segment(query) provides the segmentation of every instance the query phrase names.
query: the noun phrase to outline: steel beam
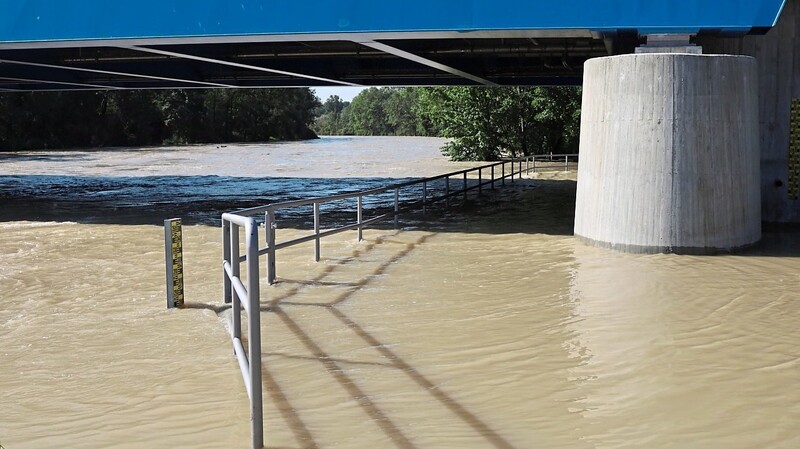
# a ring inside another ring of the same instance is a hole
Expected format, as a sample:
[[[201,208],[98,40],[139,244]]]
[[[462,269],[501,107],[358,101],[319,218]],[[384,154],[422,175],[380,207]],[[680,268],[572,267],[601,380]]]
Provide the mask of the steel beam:
[[[182,53],[174,52],[147,47],[131,46],[124,46],[120,48],[178,58],[228,66],[245,69],[295,77],[349,86],[360,87],[359,84],[298,73],[285,71],[263,67],[210,58]]]
[[[22,83],[33,83],[52,84],[93,88],[117,90],[122,90],[122,88],[115,86],[103,85],[88,83],[73,82],[50,80],[27,78],[20,78],[4,76],[0,75],[0,80],[7,80]]]
[[[239,86],[226,84],[186,79],[182,79],[134,73],[129,73],[87,68],[74,66],[69,66],[48,64],[25,61],[0,59],[0,63],[15,64],[33,67],[67,70],[118,76],[160,80],[180,83],[201,85],[209,87],[226,88],[235,88]]]
[[[496,83],[460,70],[417,55],[376,41],[353,41],[366,46],[378,50],[424,65],[458,76],[465,78],[483,85],[492,86],[499,86]]]
[[[583,39],[600,38],[587,29],[570,29],[568,30],[497,30],[387,32],[341,33],[304,33],[248,35],[198,36],[177,37],[100,39],[92,40],[38,41],[0,42],[0,50],[50,49],[65,48],[146,46],[263,43],[308,42],[407,40],[468,39],[515,39],[538,38],[576,38]]]

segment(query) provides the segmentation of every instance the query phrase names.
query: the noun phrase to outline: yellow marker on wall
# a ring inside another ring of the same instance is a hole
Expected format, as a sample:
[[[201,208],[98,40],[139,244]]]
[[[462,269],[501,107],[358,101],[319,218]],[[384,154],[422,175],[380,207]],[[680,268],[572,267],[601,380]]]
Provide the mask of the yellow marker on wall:
[[[165,254],[166,270],[167,304],[167,308],[181,307],[184,305],[183,261],[182,248],[182,224],[181,219],[169,219],[164,221],[165,235]]]
[[[790,127],[790,136],[788,166],[788,181],[787,191],[789,200],[797,200],[800,195],[800,98],[793,98],[791,104]]]

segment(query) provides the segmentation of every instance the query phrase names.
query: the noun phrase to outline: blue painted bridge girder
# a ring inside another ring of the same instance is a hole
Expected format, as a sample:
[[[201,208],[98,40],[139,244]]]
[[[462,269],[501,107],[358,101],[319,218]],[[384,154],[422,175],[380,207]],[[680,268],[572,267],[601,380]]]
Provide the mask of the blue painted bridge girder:
[[[764,33],[774,26],[786,0],[338,0],[75,0],[3,0],[0,4],[0,91],[239,87],[274,87],[334,85],[433,85],[478,84],[490,85],[579,84],[584,61],[590,58],[631,51],[645,34],[705,34],[727,36]]]
[[[320,0],[147,0],[125,1],[91,0],[70,1],[60,0],[4,0],[0,9],[0,42],[138,39],[268,35],[273,34],[306,34],[443,31],[448,32],[517,30],[584,30],[600,33],[634,30],[640,33],[697,33],[705,30],[744,34],[753,29],[769,28],[774,25],[785,0],[489,0],[346,0],[342,1]]]

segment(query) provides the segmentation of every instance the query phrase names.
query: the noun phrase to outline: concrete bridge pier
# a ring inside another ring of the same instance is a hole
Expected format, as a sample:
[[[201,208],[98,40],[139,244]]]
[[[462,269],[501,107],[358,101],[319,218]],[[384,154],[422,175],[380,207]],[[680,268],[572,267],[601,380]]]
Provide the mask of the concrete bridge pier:
[[[575,229],[576,236],[592,244],[630,252],[659,252],[704,253],[730,250],[755,243],[761,238],[761,212],[759,159],[758,74],[756,59],[744,56],[710,55],[682,53],[639,53],[591,59],[585,65]]]

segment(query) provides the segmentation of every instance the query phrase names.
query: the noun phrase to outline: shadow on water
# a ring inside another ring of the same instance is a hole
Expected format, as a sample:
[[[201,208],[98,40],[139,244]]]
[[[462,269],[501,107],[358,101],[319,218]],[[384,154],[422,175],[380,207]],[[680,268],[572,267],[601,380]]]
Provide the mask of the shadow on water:
[[[89,155],[78,153],[66,153],[54,154],[49,152],[35,153],[6,153],[0,152],[0,164],[7,162],[12,162],[16,163],[23,162],[56,162],[75,161],[91,159]]]
[[[303,354],[265,351],[264,356],[285,359],[310,361],[319,363],[331,378],[397,448],[415,449],[414,434],[408,434],[409,426],[396,416],[393,409],[387,409],[374,399],[384,392],[370,390],[359,381],[356,371],[348,368],[357,365],[377,366],[396,370],[404,375],[410,387],[429,396],[430,400],[442,406],[442,410],[467,426],[488,448],[509,449],[516,447],[503,435],[502,429],[493,428],[490,416],[482,416],[456,399],[442,385],[442,380],[423,373],[394,348],[394,342],[383,340],[370,331],[368,323],[359,322],[348,314],[348,308],[340,306],[360,300],[358,294],[383,277],[388,271],[436,236],[439,232],[429,231],[412,242],[404,242],[397,238],[404,231],[393,231],[367,242],[347,256],[334,260],[313,278],[299,280],[278,278],[278,282],[290,286],[284,293],[270,298],[269,302],[261,306],[262,312],[271,313],[280,320],[288,331],[309,353]],[[316,448],[322,447],[314,431],[306,423],[311,412],[297,406],[293,401],[289,385],[281,385],[278,381],[280,369],[278,364],[264,364],[262,368],[263,382],[270,406],[282,416],[299,447]],[[371,348],[380,355],[381,362],[365,362],[336,356],[323,348],[324,335],[315,334],[306,317],[314,315],[295,312],[304,308],[313,308],[330,314],[342,328],[362,341],[365,347]],[[770,226],[766,229],[764,246],[749,249],[748,254],[783,256],[798,254],[798,229],[794,227],[782,227],[777,230]],[[367,273],[356,278],[333,281],[332,277],[350,264],[368,264]],[[537,201],[534,194],[531,198],[517,198],[508,214],[512,217],[521,212],[532,213],[528,208]],[[329,297],[322,301],[311,302],[304,300],[305,289],[315,290],[314,297],[318,298],[318,287],[334,287]],[[569,192],[573,186],[547,181],[534,183],[542,189],[557,188]],[[373,255],[375,248],[386,247],[395,248],[386,256],[376,260]],[[527,191],[523,189],[518,191],[511,189],[510,196],[521,195]],[[791,235],[795,236],[793,246],[785,243]],[[227,310],[226,305],[213,309],[218,313]],[[210,308],[199,304],[196,308]],[[563,221],[570,222],[567,216]]]
[[[224,148],[230,145],[243,146],[263,146],[270,143],[249,143],[227,144],[207,144],[200,143],[196,144],[186,144],[174,146],[164,145],[138,146],[133,147],[121,146],[114,146],[80,147],[72,148],[68,147],[53,149],[38,149],[20,150],[0,151],[0,163],[9,162],[22,162],[30,160],[39,161],[49,161],[58,162],[66,160],[87,159],[92,154],[115,153],[160,153],[166,150],[178,148],[206,148],[211,147]],[[53,159],[48,156],[55,156]]]
[[[414,178],[268,178],[201,176],[88,177],[57,175],[0,175],[0,221],[66,221],[95,224],[162,225],[165,218],[181,217],[185,224],[219,225],[221,213],[270,203],[337,194],[387,186],[413,180]],[[444,200],[427,204],[424,210],[420,204],[401,214],[401,225],[447,232],[456,227],[462,232],[491,233],[539,233],[571,235],[573,222],[575,181],[528,180],[512,182],[507,179],[504,187],[498,180],[494,190],[487,185],[482,191],[472,190],[464,197],[460,195],[451,198],[448,206]],[[323,228],[354,222],[356,214],[355,198],[322,205]],[[313,214],[309,207],[279,210],[279,227],[312,229]],[[364,197],[364,219],[391,211],[393,206],[393,192]],[[410,205],[420,200],[422,192],[420,185],[401,189],[400,194],[401,205]],[[445,192],[444,180],[428,185],[428,197],[440,196]],[[468,229],[463,227],[465,215],[476,218]],[[451,179],[451,190],[461,188],[463,180]],[[389,229],[394,226],[390,220],[373,227]],[[470,178],[467,183],[472,186],[478,182]]]
[[[406,181],[411,179],[372,178],[264,178],[209,176],[161,176],[93,177],[58,175],[0,175],[0,200],[4,206],[0,213],[0,220],[63,221],[104,224],[161,224],[165,218],[181,216],[186,224],[201,224],[218,225],[220,216],[224,212],[276,202],[355,191]]]
[[[735,253],[736,255],[747,256],[776,257],[800,257],[800,224],[777,224],[765,223],[762,227],[762,239],[756,244]]]
[[[328,373],[352,398],[399,449],[412,449],[417,447],[403,431],[406,426],[400,426],[381,408],[371,398],[348,373],[343,367],[355,362],[331,357],[317,342],[316,337],[307,332],[298,320],[290,316],[289,310],[300,307],[323,308],[339,321],[343,327],[350,330],[367,345],[377,351],[387,362],[378,365],[396,369],[405,374],[409,380],[472,429],[492,447],[500,449],[510,449],[514,447],[502,436],[482,419],[457,401],[433,381],[421,373],[398,354],[386,342],[382,342],[338,307],[351,299],[363,288],[385,273],[393,265],[399,262],[436,234],[432,233],[422,236],[412,243],[404,243],[381,237],[365,245],[363,249],[354,251],[352,256],[339,261],[308,282],[292,282],[296,285],[286,293],[270,301],[269,310],[274,313],[314,357],[306,357],[289,354],[270,354],[283,357],[315,360],[322,364]],[[392,256],[381,262],[367,275],[347,283],[350,287],[343,293],[332,297],[329,303],[312,303],[294,302],[289,300],[302,297],[303,289],[311,285],[328,285],[325,279],[341,267],[351,263],[367,263],[360,259],[378,246],[386,244],[404,246]],[[277,383],[270,367],[263,365],[262,369],[266,390],[279,411],[289,424],[296,440],[305,447],[319,447],[312,434],[301,418],[302,411],[295,408],[290,404],[287,395]]]
[[[433,232],[423,235],[410,243],[402,242],[391,238],[400,235],[403,231],[395,231],[370,241],[365,241],[363,247],[355,250],[347,257],[336,260],[314,278],[302,281],[278,278],[277,282],[293,285],[282,295],[271,298],[268,304],[262,304],[261,311],[275,314],[291,333],[309,352],[310,356],[305,355],[264,351],[263,355],[298,360],[316,361],[320,363],[331,377],[399,449],[414,449],[418,447],[406,434],[408,427],[398,422],[372,399],[374,395],[362,388],[345,367],[353,365],[380,366],[402,372],[415,387],[423,391],[455,417],[470,428],[491,447],[498,449],[511,449],[515,447],[486,421],[448,394],[441,385],[423,374],[392,349],[392,345],[379,339],[369,331],[368,327],[357,322],[338,307],[349,301],[353,301],[358,293],[385,274],[390,268],[401,261],[437,234]],[[365,345],[377,351],[386,362],[363,362],[334,357],[323,349],[319,342],[320,337],[306,330],[307,323],[290,311],[310,307],[327,311],[346,329],[363,341]],[[290,394],[278,383],[274,365],[262,364],[262,380],[271,405],[284,419],[297,442],[304,448],[321,448],[303,418],[305,411],[294,406],[290,399]],[[360,264],[376,264],[369,272],[358,279],[342,282],[333,282],[326,279],[341,269],[353,263]],[[328,302],[302,302],[305,288],[320,286],[348,287],[344,291],[331,296]],[[370,254],[377,248],[384,245],[399,246],[398,250],[384,260],[368,262]],[[212,310],[219,314],[230,309],[229,305],[215,305],[195,303],[187,303],[184,308]]]
[[[162,225],[165,218],[181,217],[186,224],[219,225],[221,213],[277,202],[344,193],[387,186],[412,180],[416,178],[304,178],[274,177],[268,178],[201,176],[90,177],[57,175],[0,175],[0,221],[70,221],[79,223],[108,224]],[[485,186],[481,193],[476,190],[450,198],[449,207],[444,200],[427,204],[424,210],[418,202],[422,194],[420,185],[400,190],[401,205],[412,206],[401,214],[400,226],[440,232],[457,232],[495,234],[522,233],[530,234],[569,235],[573,234],[576,182],[570,180],[526,179],[512,183],[509,179],[503,186],[498,180],[494,189]],[[733,253],[745,256],[800,257],[800,225],[764,225],[763,239],[754,246]],[[322,220],[324,229],[355,222],[356,202],[351,199],[322,205]],[[309,229],[314,225],[311,206],[278,211],[278,227]],[[392,211],[393,192],[364,198],[364,219]],[[443,180],[428,185],[429,196],[440,196],[445,192]],[[387,220],[371,227],[381,229],[393,229],[393,221]],[[462,180],[451,179],[451,190],[461,188]],[[469,185],[474,186],[477,181],[470,178]]]

